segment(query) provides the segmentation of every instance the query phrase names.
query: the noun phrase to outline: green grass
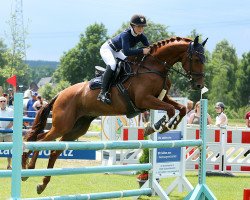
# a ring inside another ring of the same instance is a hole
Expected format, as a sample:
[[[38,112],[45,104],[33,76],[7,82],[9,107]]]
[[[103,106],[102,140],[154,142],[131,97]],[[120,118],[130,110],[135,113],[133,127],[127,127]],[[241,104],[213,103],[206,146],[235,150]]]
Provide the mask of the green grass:
[[[229,126],[234,126],[245,127],[246,126],[245,121],[244,119],[228,119],[228,122]]]
[[[116,175],[94,174],[87,174],[83,175],[78,175],[58,176],[52,177],[51,181],[45,191],[40,195],[36,195],[36,185],[42,182],[42,177],[30,177],[26,182],[22,182],[22,198],[27,198],[49,196],[77,194],[85,194],[89,193],[113,191],[137,189],[139,188],[138,184],[136,180],[136,175]],[[214,193],[218,200],[239,200],[243,199],[243,188],[250,188],[250,175],[242,174],[237,174],[237,177],[207,177],[207,185]],[[11,192],[10,186],[11,182],[10,178],[0,178],[0,200],[4,200],[9,199]],[[98,163],[93,163],[90,161],[81,162],[77,161],[67,161],[59,160],[55,167],[76,167],[100,164]],[[182,200],[189,192],[180,193],[176,190],[171,193],[170,198],[172,200]],[[187,172],[187,178],[194,187],[198,181],[197,172]],[[172,177],[170,178],[161,179],[160,183],[164,189],[176,178]],[[37,164],[38,168],[45,168],[47,164],[44,159],[40,159]],[[148,199],[157,200],[161,198],[157,197],[150,197],[144,196],[140,198],[144,200]],[[6,169],[2,167],[6,163],[6,159],[1,158],[0,161],[1,165],[1,169]],[[123,198],[127,200],[132,198]]]

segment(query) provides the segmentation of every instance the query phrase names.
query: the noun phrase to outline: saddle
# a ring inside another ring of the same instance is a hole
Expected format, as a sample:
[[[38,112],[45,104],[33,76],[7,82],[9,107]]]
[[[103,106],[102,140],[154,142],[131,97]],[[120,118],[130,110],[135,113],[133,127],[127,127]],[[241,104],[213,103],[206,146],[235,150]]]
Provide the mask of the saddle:
[[[127,103],[127,109],[128,111],[126,115],[128,118],[132,118],[139,114],[140,113],[145,111],[141,110],[136,107],[134,103],[130,98],[128,92],[123,85],[130,77],[135,75],[135,74],[132,70],[130,65],[129,62],[121,60],[122,59],[117,58],[118,62],[117,61],[117,66],[115,71],[113,80],[111,83],[111,87],[112,87],[116,86],[118,90],[125,99]],[[99,66],[95,66],[95,75],[96,77],[90,80],[89,85],[89,86],[91,90],[100,89],[102,84],[103,73],[105,72],[105,69]]]

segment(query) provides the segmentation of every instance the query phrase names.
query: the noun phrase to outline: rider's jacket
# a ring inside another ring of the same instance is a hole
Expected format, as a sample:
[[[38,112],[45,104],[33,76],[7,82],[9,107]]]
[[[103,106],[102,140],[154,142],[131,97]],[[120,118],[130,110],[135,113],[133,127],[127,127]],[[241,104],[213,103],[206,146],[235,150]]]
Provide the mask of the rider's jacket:
[[[131,28],[125,30],[124,31],[113,38],[112,37],[111,41],[117,51],[123,50],[124,55],[128,56],[141,54],[143,53],[143,49],[130,49],[133,48],[137,43],[141,42],[144,46],[149,46],[149,43],[147,38],[143,33],[139,35],[135,36],[133,36],[131,32]]]

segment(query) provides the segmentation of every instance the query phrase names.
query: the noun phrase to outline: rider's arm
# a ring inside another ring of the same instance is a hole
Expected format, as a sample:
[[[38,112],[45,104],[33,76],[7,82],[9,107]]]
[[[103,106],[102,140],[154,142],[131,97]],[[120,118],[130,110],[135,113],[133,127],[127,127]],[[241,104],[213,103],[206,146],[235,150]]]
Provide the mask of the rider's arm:
[[[144,46],[148,47],[150,45],[148,40],[146,36],[143,34],[141,36],[141,41]]]
[[[122,46],[123,52],[125,56],[129,56],[143,54],[143,49],[131,49],[130,45],[129,38],[128,34],[123,34],[121,39],[122,41]]]

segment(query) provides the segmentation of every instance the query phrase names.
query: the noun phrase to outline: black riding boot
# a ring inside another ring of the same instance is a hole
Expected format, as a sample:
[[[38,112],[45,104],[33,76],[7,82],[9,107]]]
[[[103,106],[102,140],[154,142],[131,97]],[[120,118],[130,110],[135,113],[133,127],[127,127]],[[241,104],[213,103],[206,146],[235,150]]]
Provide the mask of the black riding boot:
[[[113,71],[109,65],[108,65],[105,72],[104,73],[102,83],[100,94],[98,95],[97,100],[99,100],[105,103],[110,104],[111,104],[111,100],[109,96],[109,92],[110,84],[112,79],[113,73]]]

